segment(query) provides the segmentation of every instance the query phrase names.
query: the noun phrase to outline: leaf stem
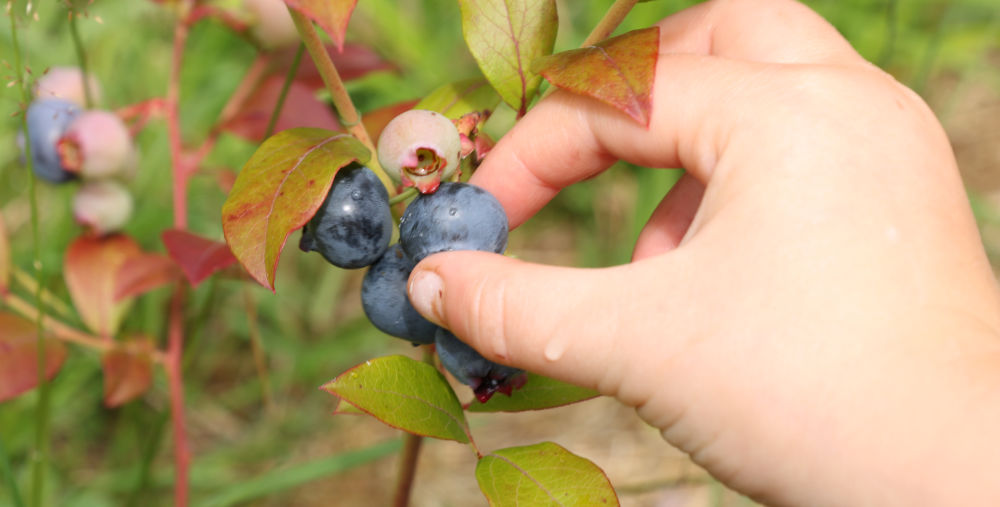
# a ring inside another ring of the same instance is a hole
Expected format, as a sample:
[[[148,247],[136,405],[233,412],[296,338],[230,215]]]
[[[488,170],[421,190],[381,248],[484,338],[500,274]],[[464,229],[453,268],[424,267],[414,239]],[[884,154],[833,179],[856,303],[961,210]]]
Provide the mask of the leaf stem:
[[[593,45],[609,37],[620,24],[639,0],[616,0],[603,17],[590,33],[581,45],[581,47],[585,47]]]
[[[28,291],[33,293],[41,289],[43,301],[53,312],[59,314],[62,318],[71,320],[75,318],[73,311],[67,304],[52,293],[40,285],[30,274],[15,266],[11,272],[13,279]]]
[[[8,307],[24,317],[36,320],[41,319],[43,329],[52,337],[68,343],[71,343],[101,352],[109,351],[116,345],[112,341],[84,333],[53,318],[45,315],[33,305],[11,293],[0,294],[0,300]],[[163,362],[163,353],[155,350],[151,357],[154,362]]]
[[[89,78],[88,63],[87,57],[79,31],[77,21],[78,15],[74,6],[71,2],[69,5],[69,22],[71,35],[81,73],[82,84],[84,92],[85,104],[86,108],[92,108],[94,105],[94,99],[93,92]]]
[[[280,116],[289,90],[298,71],[305,48],[304,44],[300,43],[288,71],[284,82],[281,89],[274,109],[265,130],[264,139],[269,138],[273,133],[278,120]]]
[[[289,12],[306,47],[330,94],[331,98],[343,125],[347,128],[348,132],[358,139],[372,154],[367,166],[374,171],[388,191],[390,197],[396,194],[395,186],[379,163],[376,148],[361,120],[361,116],[354,105],[338,72],[318,33],[312,23],[307,17],[293,9],[289,8]]]

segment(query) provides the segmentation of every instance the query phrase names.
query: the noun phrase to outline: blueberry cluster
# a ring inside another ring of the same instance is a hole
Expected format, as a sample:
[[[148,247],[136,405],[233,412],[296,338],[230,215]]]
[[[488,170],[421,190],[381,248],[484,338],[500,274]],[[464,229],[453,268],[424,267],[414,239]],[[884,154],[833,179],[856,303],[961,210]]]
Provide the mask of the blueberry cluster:
[[[22,153],[30,147],[31,165],[37,177],[54,184],[81,181],[81,185],[73,199],[74,219],[92,232],[101,235],[121,230],[133,211],[133,198],[120,179],[132,177],[137,164],[137,153],[128,129],[119,117],[110,111],[100,110],[85,110],[84,76],[78,69],[69,67],[55,67],[40,78],[34,89],[35,98],[26,110],[27,140],[20,138]],[[88,85],[93,96],[99,94],[98,84],[91,78]]]
[[[443,365],[458,380],[472,387],[478,400],[485,402],[496,392],[509,393],[524,382],[522,371],[489,361],[448,331],[427,320],[416,311],[407,297],[407,281],[416,263],[434,253],[459,250],[474,250],[503,253],[507,245],[508,227],[506,214],[497,199],[484,190],[471,184],[456,182],[441,182],[433,192],[419,195],[409,205],[401,218],[399,242],[389,246],[393,223],[387,193],[372,170],[357,164],[340,169],[321,208],[303,229],[299,247],[305,251],[318,251],[329,263],[346,268],[370,266],[362,282],[361,296],[364,312],[375,327],[388,334],[418,344],[434,344]]]

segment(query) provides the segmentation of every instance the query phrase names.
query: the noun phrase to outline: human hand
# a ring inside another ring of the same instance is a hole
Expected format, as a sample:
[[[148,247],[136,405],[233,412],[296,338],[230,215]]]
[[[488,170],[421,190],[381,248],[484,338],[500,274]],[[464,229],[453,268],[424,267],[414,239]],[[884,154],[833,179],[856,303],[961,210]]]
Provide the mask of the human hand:
[[[982,503],[986,497],[1000,503],[1000,452],[1000,296],[982,248],[948,141],[937,120],[919,97],[864,60],[822,18],[791,0],[705,2],[662,21],[652,120],[647,129],[597,101],[559,92],[539,104],[501,140],[471,180],[497,196],[515,227],[527,220],[562,188],[598,173],[619,159],[654,168],[683,167],[688,171],[655,211],[640,236],[631,264],[595,270],[542,266],[479,252],[455,252],[430,256],[412,272],[410,298],[423,314],[448,328],[493,360],[596,389],[632,406],[668,440],[730,486],[767,503],[820,505]]]

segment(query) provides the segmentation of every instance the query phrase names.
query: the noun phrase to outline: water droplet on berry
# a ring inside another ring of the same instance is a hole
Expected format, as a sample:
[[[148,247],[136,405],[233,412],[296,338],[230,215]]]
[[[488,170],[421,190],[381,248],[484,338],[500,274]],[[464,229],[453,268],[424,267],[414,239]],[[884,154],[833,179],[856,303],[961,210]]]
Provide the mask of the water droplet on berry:
[[[457,208],[453,207],[451,207],[448,212],[450,216],[454,216],[456,215],[458,211]]]
[[[356,201],[360,201],[363,197],[362,191],[358,190],[353,190],[351,194],[352,199]]]

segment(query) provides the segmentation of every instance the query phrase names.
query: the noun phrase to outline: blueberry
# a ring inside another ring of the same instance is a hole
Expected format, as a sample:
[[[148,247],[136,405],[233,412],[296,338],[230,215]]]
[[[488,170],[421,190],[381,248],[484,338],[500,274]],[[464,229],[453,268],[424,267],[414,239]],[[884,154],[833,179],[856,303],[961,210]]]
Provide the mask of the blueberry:
[[[448,330],[439,327],[435,337],[436,350],[443,366],[459,381],[473,388],[474,394],[479,401],[484,403],[490,399],[495,392],[501,392],[509,396],[513,390],[522,386],[526,382],[523,370],[499,364],[486,359],[475,350],[460,340]]]
[[[388,193],[376,175],[369,168],[356,164],[352,164],[339,170],[329,193],[315,215],[304,228],[300,246],[305,251],[316,250],[328,261],[338,267],[353,269],[371,265],[386,252],[391,238],[393,220],[388,201]]]
[[[82,113],[79,106],[67,100],[56,98],[44,98],[33,101],[27,110],[26,118],[31,149],[32,165],[35,174],[40,178],[53,183],[61,183],[75,179],[75,175],[63,168],[57,147],[57,143],[70,124]]]
[[[420,315],[409,301],[406,289],[408,278],[415,264],[402,250],[398,243],[389,248],[387,252],[369,268],[362,282],[361,297],[364,312],[375,327],[390,335],[410,341],[416,344],[433,344],[437,326]]]
[[[442,183],[435,193],[419,195],[407,208],[400,222],[400,242],[404,251],[416,262],[433,253],[461,250],[476,250],[502,253],[506,247],[508,235],[508,221],[504,210],[496,198],[482,188],[466,183]]]

